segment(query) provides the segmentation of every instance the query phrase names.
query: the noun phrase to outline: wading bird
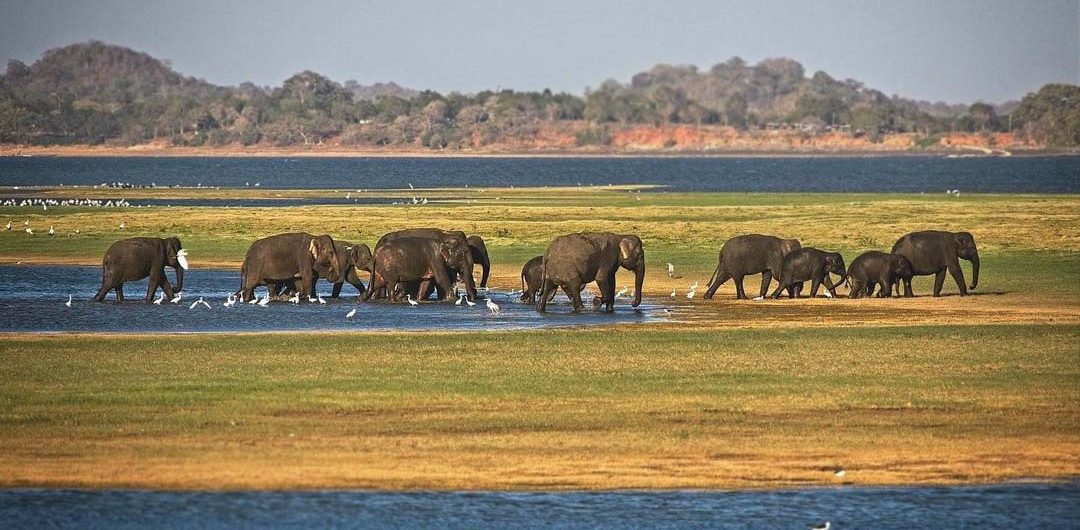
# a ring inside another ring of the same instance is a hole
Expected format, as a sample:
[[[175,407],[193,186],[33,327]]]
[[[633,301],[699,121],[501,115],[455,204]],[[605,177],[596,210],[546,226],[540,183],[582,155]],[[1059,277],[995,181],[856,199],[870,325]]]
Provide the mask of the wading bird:
[[[462,300],[466,299],[466,295],[464,294],[462,294],[456,302],[455,300],[455,305],[459,306],[462,304]]]
[[[417,301],[416,301],[411,298],[411,294],[407,294],[406,296],[408,304],[412,306],[417,306],[419,305]]]
[[[809,528],[812,530],[830,530],[831,526],[830,522],[826,521],[826,522],[814,525]]]
[[[345,316],[346,319],[350,319],[354,317],[357,311],[354,307],[353,309],[348,312]]]
[[[667,267],[667,271],[669,278],[673,278],[673,279],[683,277],[680,275],[676,275],[676,273],[675,268],[673,264],[669,262],[670,263],[666,263]]]
[[[257,302],[257,305],[261,307],[265,307],[269,304],[270,300],[270,299],[269,295],[266,295]]]
[[[165,291],[162,291],[159,298],[154,301],[153,304],[157,305],[161,305],[164,300],[165,302],[165,298],[166,296],[164,292]]]
[[[196,301],[189,306],[189,309],[193,309],[198,306],[200,305],[204,306],[208,309],[211,309],[211,306],[202,298],[204,297],[199,297]]]
[[[299,291],[295,292],[297,293],[294,293],[293,297],[288,300],[290,302],[296,304],[298,304],[300,299],[299,296]]]
[[[487,308],[491,314],[497,314],[501,312],[501,307],[495,303],[492,299],[488,298],[486,301]]]
[[[629,292],[629,287],[625,287],[618,291],[613,299],[617,299],[624,296]]]
[[[319,295],[318,297],[317,295],[317,300],[320,305],[325,305],[326,303],[326,301]]]
[[[66,307],[72,307],[73,296],[70,293],[69,296],[68,300],[65,304]]]
[[[183,295],[179,292],[177,292],[175,297],[170,300],[170,303],[177,304],[181,301]]]

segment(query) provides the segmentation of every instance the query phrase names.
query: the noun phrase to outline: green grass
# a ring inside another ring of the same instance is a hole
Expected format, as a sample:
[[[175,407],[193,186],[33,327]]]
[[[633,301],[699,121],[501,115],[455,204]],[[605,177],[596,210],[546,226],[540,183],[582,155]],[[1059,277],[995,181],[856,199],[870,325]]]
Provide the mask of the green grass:
[[[724,487],[748,485],[734,470],[750,461],[777,485],[799,483],[813,462],[844,462],[856,482],[876,483],[998,480],[1036,470],[1053,477],[1080,470],[1080,331],[1074,326],[936,326],[879,328],[707,331],[635,330],[492,333],[311,335],[22,337],[0,343],[0,445],[5,484],[123,485],[201,487],[248,487],[363,484],[375,487],[485,487],[532,487],[512,480],[517,466],[534,466],[548,481],[580,487]],[[687,459],[712,470],[703,475],[674,467],[660,478],[641,479],[642,461],[662,465],[671,459]],[[939,465],[933,472],[900,458],[892,469],[878,469],[879,459],[897,458],[913,449]],[[613,471],[603,477],[581,478],[572,463],[583,459]],[[983,455],[997,458],[992,476],[970,461]],[[379,464],[407,461],[403,477]],[[163,475],[162,461],[182,470],[179,476]],[[720,451],[731,461],[711,462],[707,454]],[[272,463],[283,457],[296,464],[278,468]],[[330,469],[313,462],[335,462]]]

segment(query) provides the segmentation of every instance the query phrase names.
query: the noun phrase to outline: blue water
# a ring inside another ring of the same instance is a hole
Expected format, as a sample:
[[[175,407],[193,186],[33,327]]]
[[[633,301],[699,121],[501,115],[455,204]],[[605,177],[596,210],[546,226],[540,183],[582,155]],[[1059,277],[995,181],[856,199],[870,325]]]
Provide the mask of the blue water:
[[[570,313],[569,301],[561,294],[547,313],[541,314],[506,291],[493,290],[486,295],[502,308],[499,314],[490,314],[483,299],[473,307],[445,302],[426,302],[417,307],[383,302],[358,303],[356,289],[345,283],[339,300],[330,299],[331,284],[321,280],[316,288],[328,304],[273,302],[266,307],[243,305],[226,308],[222,305],[229,294],[239,289],[239,270],[187,270],[182,303],[154,305],[144,303],[147,280],[124,284],[125,303],[117,305],[112,291],[103,303],[92,302],[101,281],[101,267],[77,266],[0,266],[0,332],[212,332],[326,330],[490,330],[523,329],[658,321],[666,315],[659,301],[646,300],[636,309],[630,307],[628,299],[620,299],[613,314],[588,311],[575,315]],[[211,308],[189,306],[200,297],[211,304]],[[171,283],[176,282],[171,268],[166,273]],[[358,312],[348,320],[344,315],[354,308]],[[74,299],[71,308],[65,306],[69,293]],[[262,287],[256,293],[266,292]]]
[[[133,208],[146,207],[187,207],[191,206],[202,207],[287,207],[321,205],[349,205],[360,204],[364,205],[393,204],[396,200],[387,198],[359,197],[347,199],[343,197],[263,198],[236,198],[222,199],[197,197],[179,199],[139,198],[125,199]],[[36,199],[25,195],[3,194],[0,202],[10,199],[20,202],[25,199]],[[79,195],[78,190],[72,190],[72,195],[54,199],[59,202],[67,199],[82,199],[86,197]],[[80,208],[92,208],[104,206],[80,206]],[[28,207],[39,209],[38,205]],[[102,202],[109,200],[105,198]]]
[[[142,158],[120,157],[75,158],[51,157],[0,157],[0,186],[65,185],[94,185],[106,182],[123,182],[142,185],[246,187],[257,182],[263,187],[357,189],[422,187],[559,186],[625,184],[658,184],[685,191],[786,192],[941,192],[946,189],[959,189],[963,192],[1028,193],[1080,193],[1080,156],[947,158],[942,156],[900,156],[896,157],[728,158],[685,157],[621,158]]]
[[[346,491],[274,492],[163,492],[141,491],[0,490],[0,522],[7,528],[158,528],[256,528],[581,529],[631,528],[674,529],[805,529],[829,520],[833,529],[1067,529],[1080,527],[1080,486],[1073,484],[1020,484],[974,487],[870,488],[831,488],[784,491],[710,492],[697,491],[534,493],[469,492],[439,493],[420,492],[390,493]]]

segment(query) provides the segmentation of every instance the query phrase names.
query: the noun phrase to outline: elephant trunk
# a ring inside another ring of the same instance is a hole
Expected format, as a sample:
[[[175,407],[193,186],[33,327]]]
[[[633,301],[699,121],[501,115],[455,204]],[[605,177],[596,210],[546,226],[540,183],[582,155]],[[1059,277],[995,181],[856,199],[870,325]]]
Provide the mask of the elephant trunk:
[[[972,290],[976,289],[979,280],[980,264],[980,258],[977,251],[975,252],[970,260],[972,264],[973,277],[970,285],[970,289]]]
[[[473,276],[474,268],[474,263],[470,256],[467,261],[466,266],[466,270],[462,276],[464,276],[464,281],[466,288],[466,292],[468,300],[473,301],[476,299],[477,294],[476,287]]]
[[[844,285],[848,282],[848,276],[847,272],[842,269],[840,272],[840,277],[839,281],[834,284],[834,289],[839,286]]]
[[[183,267],[175,267],[176,281],[176,287],[175,291],[179,292],[183,290],[183,283],[185,271]]]
[[[632,307],[638,307],[641,302],[644,277],[645,277],[645,266],[644,257],[643,257],[634,270],[635,274],[635,295],[632,303]]]

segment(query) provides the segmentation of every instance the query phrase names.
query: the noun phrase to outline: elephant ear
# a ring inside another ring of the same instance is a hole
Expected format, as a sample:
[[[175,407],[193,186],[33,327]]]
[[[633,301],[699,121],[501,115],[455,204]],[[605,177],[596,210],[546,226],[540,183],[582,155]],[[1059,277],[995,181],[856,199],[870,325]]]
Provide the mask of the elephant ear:
[[[318,256],[319,252],[317,242],[318,241],[314,238],[310,240],[308,250],[312,258],[313,262],[317,262],[319,258]]]
[[[635,243],[629,238],[622,238],[619,245],[620,251],[620,259],[623,261],[629,260],[634,252],[635,247]]]

